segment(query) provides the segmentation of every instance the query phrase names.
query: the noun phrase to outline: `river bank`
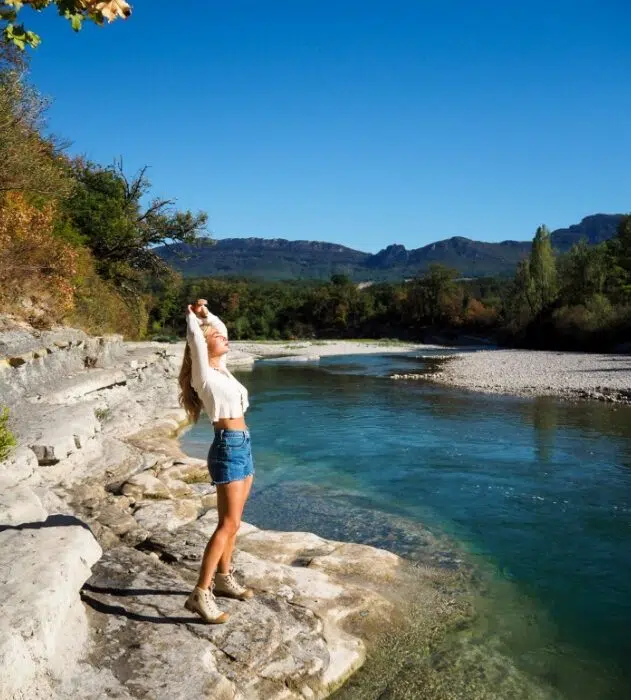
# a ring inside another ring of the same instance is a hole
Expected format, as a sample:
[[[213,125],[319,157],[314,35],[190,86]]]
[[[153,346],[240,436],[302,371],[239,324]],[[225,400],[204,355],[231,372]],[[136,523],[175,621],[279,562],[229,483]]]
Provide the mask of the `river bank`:
[[[276,359],[295,362],[316,362],[322,357],[328,357],[338,355],[398,353],[444,349],[442,345],[406,343],[394,340],[383,340],[379,341],[369,340],[297,340],[295,341],[231,341],[230,346],[229,362],[234,366],[248,366],[260,359]]]
[[[431,371],[392,375],[393,380],[428,380],[472,391],[523,396],[554,396],[567,399],[593,399],[617,403],[631,404],[631,354],[595,354],[548,351],[470,348],[465,351],[447,346],[379,341],[331,341],[260,342],[240,341],[231,343],[231,354],[235,365],[248,365],[259,359],[277,358],[284,361],[307,362],[334,355],[416,353],[422,359],[426,351],[433,351],[426,356],[431,362]]]
[[[439,365],[436,372],[422,378],[460,388],[488,393],[508,394],[520,396],[555,396],[569,400],[588,399],[627,404],[631,403],[631,355],[614,355],[543,351],[496,349],[456,354]]]

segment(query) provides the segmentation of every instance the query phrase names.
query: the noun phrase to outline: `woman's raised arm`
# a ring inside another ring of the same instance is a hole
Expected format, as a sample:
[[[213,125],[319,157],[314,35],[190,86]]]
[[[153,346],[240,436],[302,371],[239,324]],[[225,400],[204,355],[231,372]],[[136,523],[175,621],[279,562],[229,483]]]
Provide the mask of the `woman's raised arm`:
[[[200,322],[191,305],[189,304],[187,314],[187,341],[191,350],[192,370],[193,380],[196,382],[200,380],[202,381],[206,378],[208,371],[208,352],[205,338],[200,327]]]

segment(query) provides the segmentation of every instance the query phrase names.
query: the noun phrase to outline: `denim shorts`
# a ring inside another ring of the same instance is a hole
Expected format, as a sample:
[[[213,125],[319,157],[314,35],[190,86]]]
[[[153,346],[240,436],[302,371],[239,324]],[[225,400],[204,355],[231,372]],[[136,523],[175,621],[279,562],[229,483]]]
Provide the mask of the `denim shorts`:
[[[220,429],[215,431],[215,435],[208,454],[208,467],[212,484],[223,484],[244,479],[255,472],[251,448],[251,443],[249,431]]]

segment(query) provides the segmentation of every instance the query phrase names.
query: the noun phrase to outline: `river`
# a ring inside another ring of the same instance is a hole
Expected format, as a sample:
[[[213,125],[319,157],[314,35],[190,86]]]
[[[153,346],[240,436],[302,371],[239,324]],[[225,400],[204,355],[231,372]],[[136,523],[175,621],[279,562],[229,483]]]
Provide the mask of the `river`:
[[[444,561],[464,559],[476,570],[476,620],[449,643],[459,654],[481,659],[475,664],[493,666],[500,657],[519,672],[510,697],[574,700],[629,700],[631,691],[631,407],[593,403],[569,403],[547,398],[527,399],[468,393],[424,382],[393,381],[389,374],[423,371],[423,361],[411,355],[328,357],[315,364],[260,362],[237,376],[250,388],[251,407],[247,417],[252,434],[256,467],[255,485],[243,519],[263,528],[311,531],[328,538],[360,542],[383,547],[413,559],[429,556],[424,529],[440,542]],[[187,453],[205,458],[211,436],[208,424],[202,421],[182,438]],[[448,682],[443,697],[459,697]]]

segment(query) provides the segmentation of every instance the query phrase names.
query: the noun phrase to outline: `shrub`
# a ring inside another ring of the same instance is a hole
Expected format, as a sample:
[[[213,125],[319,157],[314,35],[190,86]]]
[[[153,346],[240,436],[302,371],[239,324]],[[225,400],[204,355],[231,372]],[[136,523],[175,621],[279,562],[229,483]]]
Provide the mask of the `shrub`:
[[[471,297],[467,304],[464,315],[464,320],[466,324],[475,326],[486,327],[494,325],[497,321],[497,317],[498,315],[496,309],[485,305],[477,299]]]
[[[607,327],[612,321],[614,317],[614,310],[607,298],[600,294],[596,294],[589,298],[584,305],[564,306],[553,313],[553,318],[560,331],[578,334],[597,331]]]
[[[112,415],[112,409],[108,407],[106,408],[97,408],[94,412],[96,417],[100,422],[104,422],[110,419]]]
[[[73,278],[73,308],[65,320],[71,325],[76,325],[91,334],[120,333],[129,338],[137,338],[143,336],[147,322],[147,313],[143,299],[127,298],[120,294],[113,283],[104,280],[98,275],[92,254],[86,249],[77,250],[76,274]]]
[[[0,201],[0,310],[16,311],[25,298],[44,309],[50,321],[60,320],[73,306],[73,293],[72,278],[76,271],[77,252],[69,245],[52,234],[55,206],[51,202],[39,209],[28,202],[22,194],[8,193]]]
[[[0,461],[5,460],[9,455],[11,450],[16,444],[16,440],[12,433],[8,428],[9,410],[5,406],[0,412]]]

